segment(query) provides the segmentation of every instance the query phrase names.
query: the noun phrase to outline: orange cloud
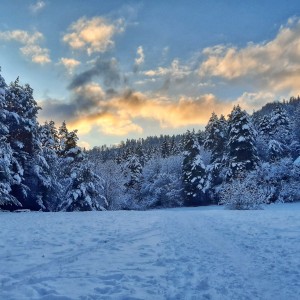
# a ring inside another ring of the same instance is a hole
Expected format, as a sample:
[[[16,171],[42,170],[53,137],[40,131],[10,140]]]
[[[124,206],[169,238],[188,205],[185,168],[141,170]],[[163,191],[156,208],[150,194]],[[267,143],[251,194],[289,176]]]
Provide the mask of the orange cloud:
[[[57,64],[63,65],[66,69],[68,72],[68,73],[72,74],[75,68],[79,66],[81,63],[81,62],[75,59],[62,57],[59,61],[59,63]]]
[[[176,128],[189,125],[205,125],[210,117],[212,110],[219,114],[225,114],[229,113],[231,109],[228,105],[217,100],[214,95],[209,94],[196,98],[180,97],[177,102],[165,97],[161,97],[151,98],[139,92],[129,92],[120,96],[101,102],[98,107],[99,112],[97,113],[82,115],[71,123],[71,127],[79,129],[82,134],[86,134],[90,132],[92,128],[98,128],[103,134],[120,135],[126,135],[131,132],[141,133],[143,129],[141,126],[135,123],[137,119],[157,120],[162,128]]]
[[[110,23],[104,18],[100,17],[96,17],[89,19],[83,17],[71,25],[68,33],[63,36],[63,41],[67,43],[73,49],[85,49],[89,55],[95,52],[104,52],[114,45],[112,38],[115,34],[124,31],[123,21],[119,20],[114,23]]]
[[[258,85],[277,91],[290,90],[297,94],[300,90],[299,84],[300,80],[300,19],[290,19],[286,26],[281,27],[276,37],[271,41],[258,44],[249,43],[246,47],[239,49],[235,47],[228,47],[223,45],[219,45],[214,47],[207,48],[202,52],[206,58],[201,64],[198,73],[202,78],[214,76],[224,78],[228,80],[251,80],[256,81]]]

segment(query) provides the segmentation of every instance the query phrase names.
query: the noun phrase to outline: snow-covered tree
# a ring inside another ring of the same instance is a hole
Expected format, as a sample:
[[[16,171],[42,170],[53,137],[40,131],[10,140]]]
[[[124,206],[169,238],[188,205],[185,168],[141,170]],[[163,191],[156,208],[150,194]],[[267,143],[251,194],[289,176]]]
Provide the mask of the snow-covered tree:
[[[67,127],[66,122],[64,121],[58,130],[59,146],[59,156],[66,158],[67,160],[71,162],[75,160],[76,159],[82,158],[82,152],[80,148],[77,144],[78,141],[77,130],[69,131]]]
[[[227,133],[228,129],[227,122],[222,114],[219,119],[215,113],[213,113],[205,129],[205,133],[204,146],[205,149],[211,152],[211,158],[210,163],[207,168],[208,180],[210,184],[211,189],[222,182],[224,178],[221,178],[221,172],[224,167],[224,157],[226,153]]]
[[[220,204],[224,205],[230,209],[237,210],[244,210],[261,209],[263,204],[267,202],[268,195],[268,191],[265,190],[259,179],[255,173],[250,174],[240,173],[237,177],[228,182],[223,185],[219,192],[220,194]]]
[[[59,138],[58,131],[55,125],[55,122],[51,120],[52,121],[47,122],[47,120],[44,125],[40,126],[39,130],[41,143],[43,148],[46,148],[50,150],[56,152],[54,153],[59,154],[60,146],[60,142]]]
[[[9,143],[7,141],[9,134],[9,129],[7,125],[8,112],[6,109],[6,101],[5,96],[7,88],[4,78],[0,74],[0,208],[9,209],[22,206],[20,202],[11,194],[11,185],[13,184],[14,180],[12,176],[12,165],[13,161],[12,150]]]
[[[185,148],[184,147],[182,170],[183,189],[184,193],[185,204],[188,206],[194,206],[207,204],[206,192],[207,188],[206,172],[206,168],[202,160],[200,150],[200,146],[198,141],[194,134],[188,131],[186,135]]]
[[[61,172],[61,167],[60,160],[58,156],[59,147],[58,132],[53,121],[49,121],[51,122],[47,122],[39,128],[39,132],[42,150],[42,155],[45,161],[45,165],[44,172],[48,182],[44,181],[44,184],[42,188],[42,198],[44,199],[45,205],[46,210],[53,211],[57,209],[61,195],[62,188],[61,184],[59,180],[59,175]]]
[[[40,192],[43,186],[47,185],[48,180],[45,171],[48,167],[43,157],[39,135],[39,125],[37,121],[37,115],[39,108],[33,97],[33,89],[27,84],[23,86],[19,84],[19,78],[15,82],[11,83],[7,90],[6,97],[6,106],[9,113],[7,122],[9,130],[8,142],[13,150],[13,173],[14,182],[12,185],[12,194],[22,203],[23,207],[36,210],[45,208]]]
[[[245,111],[241,110],[240,105],[234,107],[229,117],[228,122],[229,129],[228,134],[229,141],[228,142],[228,152],[227,163],[229,167],[230,173],[228,176],[236,176],[242,172],[254,169],[257,166],[259,159],[257,155],[256,140],[256,132],[250,119],[249,115]]]
[[[272,112],[270,118],[270,125],[269,123],[271,137],[276,140],[283,144],[288,145],[290,144],[293,136],[292,135],[292,126],[291,121],[286,111],[281,105],[277,105],[275,109]]]
[[[122,166],[113,160],[109,160],[103,163],[95,162],[94,172],[98,175],[103,179],[103,194],[107,201],[109,210],[114,210],[125,209],[129,208],[128,199],[126,194],[125,181],[126,180],[122,173]]]
[[[270,116],[269,133],[268,152],[269,160],[273,161],[282,158],[282,156],[287,156],[291,152],[290,145],[292,143],[294,136],[292,130],[292,126],[291,121],[287,114],[286,110],[282,106],[278,104],[272,112]]]
[[[212,154],[211,156],[212,162],[221,162],[225,151],[226,145],[227,126],[226,121],[222,115],[220,119],[219,119],[215,113],[212,113],[212,115],[205,129],[205,134],[204,145],[205,149],[206,149],[210,150]]]
[[[59,206],[59,210],[64,211],[83,211],[104,210],[107,208],[108,204],[104,196],[103,185],[103,180],[97,175],[92,171],[91,165],[87,162],[82,162],[82,163],[73,168],[69,178],[70,182],[67,188],[65,198]]]
[[[125,177],[127,178],[127,183],[126,181],[125,185],[127,188],[136,189],[138,186],[141,180],[142,168],[142,166],[137,156],[135,155],[130,155],[125,163],[123,168]]]
[[[168,157],[170,154],[170,146],[167,139],[165,138],[164,137],[163,143],[161,145],[161,156],[164,158]]]
[[[154,158],[148,161],[143,170],[143,178],[141,188],[141,193],[142,199],[140,204],[143,209],[158,207],[175,207],[183,205],[182,188],[182,179],[180,174],[182,165],[182,156],[170,156],[164,159],[160,158]]]

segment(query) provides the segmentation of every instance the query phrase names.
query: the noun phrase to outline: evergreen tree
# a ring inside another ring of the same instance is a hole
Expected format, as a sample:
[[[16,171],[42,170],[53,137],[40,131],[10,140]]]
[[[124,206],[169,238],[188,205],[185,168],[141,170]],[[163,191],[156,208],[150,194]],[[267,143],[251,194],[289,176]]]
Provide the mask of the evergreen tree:
[[[42,188],[42,198],[44,199],[46,210],[52,211],[56,210],[57,205],[59,204],[60,192],[63,189],[59,181],[60,168],[60,161],[58,156],[59,144],[58,136],[58,132],[53,121],[44,123],[46,124],[40,126],[39,131],[42,148],[43,157],[44,157],[47,168],[45,168],[45,175],[48,179],[47,184],[44,184]]]
[[[168,158],[166,157],[170,156],[170,146],[168,142],[166,137],[165,137],[161,145],[161,154],[162,158]]]
[[[272,112],[270,117],[270,121],[269,125],[270,131],[269,131],[272,138],[285,145],[289,145],[291,142],[293,137],[292,134],[292,130],[291,121],[286,111],[282,106],[278,104]]]
[[[293,135],[291,122],[285,110],[282,106],[278,104],[272,111],[270,116],[269,131],[269,137],[270,139],[268,145],[268,152],[269,160],[274,161],[279,159],[290,154],[291,150],[290,146],[296,135]]]
[[[255,144],[256,133],[249,116],[245,111],[241,110],[240,106],[235,106],[229,116],[228,122],[229,128],[228,155],[228,164],[230,172],[229,176],[236,176],[242,172],[254,169],[257,166],[259,159],[257,155],[256,142]]]
[[[180,151],[179,150],[175,140],[175,136],[173,135],[171,139],[169,148],[170,150],[170,155],[178,155]]]
[[[225,151],[226,145],[227,126],[226,121],[222,115],[220,119],[219,119],[215,113],[212,113],[212,115],[205,129],[205,131],[204,148],[211,151],[211,159],[213,163],[221,162],[223,158],[223,155]]]
[[[200,146],[198,141],[194,134],[188,131],[186,135],[185,142],[185,150],[183,154],[182,176],[183,182],[184,199],[187,206],[195,206],[200,205],[207,204],[206,193],[206,169],[203,163],[200,152]]]
[[[103,186],[103,182],[101,178],[92,171],[92,167],[89,163],[85,161],[73,167],[70,176],[70,182],[68,186],[66,191],[66,195],[63,201],[59,206],[59,210],[64,211],[83,211],[104,210],[107,208],[108,204],[104,196]]]
[[[142,170],[142,166],[137,156],[135,155],[130,155],[125,163],[124,168],[124,172],[125,176],[127,179],[127,181],[125,185],[127,188],[136,189],[138,188],[141,178]]]
[[[205,129],[204,149],[210,151],[211,155],[210,163],[207,168],[207,174],[210,190],[211,198],[217,201],[217,194],[215,193],[215,189],[217,185],[221,184],[224,178],[222,178],[222,171],[224,168],[224,156],[227,151],[226,147],[227,139],[227,133],[228,129],[227,122],[222,114],[219,119],[215,113],[213,113]]]
[[[82,153],[81,148],[77,146],[78,138],[77,134],[77,130],[71,131],[68,130],[65,120],[60,127],[58,131],[59,143],[60,143],[59,148],[59,156],[66,158],[67,158],[72,162],[75,158],[78,159],[82,157]]]
[[[42,147],[42,148],[46,148],[50,150],[55,152],[58,156],[59,155],[60,143],[59,138],[58,131],[55,125],[55,122],[51,120],[52,121],[47,122],[39,128]]]
[[[29,85],[21,86],[18,78],[15,82],[11,83],[7,91],[6,103],[9,114],[8,122],[10,135],[8,139],[13,151],[13,177],[15,180],[12,186],[12,194],[22,203],[23,207],[36,210],[45,208],[39,190],[42,185],[47,184],[47,180],[44,171],[47,167],[41,151],[41,146],[38,133],[39,125],[37,121],[37,115],[39,108],[33,97],[33,90]]]
[[[13,164],[12,150],[9,143],[7,142],[9,134],[9,130],[6,125],[8,116],[8,112],[6,109],[6,101],[5,96],[7,88],[4,78],[0,74],[0,208],[9,209],[13,209],[22,206],[20,202],[11,194],[11,186],[14,182],[12,175],[12,162]]]

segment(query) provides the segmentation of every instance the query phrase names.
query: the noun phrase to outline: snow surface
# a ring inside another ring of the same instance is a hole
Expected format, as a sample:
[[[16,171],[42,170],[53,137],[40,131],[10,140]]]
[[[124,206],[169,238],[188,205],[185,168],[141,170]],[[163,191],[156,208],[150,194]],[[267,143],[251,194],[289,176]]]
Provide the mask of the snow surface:
[[[266,210],[252,211],[231,211],[218,207],[159,210],[141,212],[133,211],[70,213],[0,213],[0,299],[148,299],[300,299],[300,204],[269,205]]]

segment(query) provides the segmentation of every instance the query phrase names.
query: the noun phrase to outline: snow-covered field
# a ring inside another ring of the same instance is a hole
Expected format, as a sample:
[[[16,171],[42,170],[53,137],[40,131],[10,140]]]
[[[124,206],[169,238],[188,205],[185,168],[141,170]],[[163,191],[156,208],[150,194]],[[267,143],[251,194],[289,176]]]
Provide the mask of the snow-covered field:
[[[300,299],[300,205],[296,204],[272,205],[263,211],[228,211],[218,207],[207,209],[176,209],[139,212],[130,211],[71,213],[0,213],[0,299],[240,299]]]

